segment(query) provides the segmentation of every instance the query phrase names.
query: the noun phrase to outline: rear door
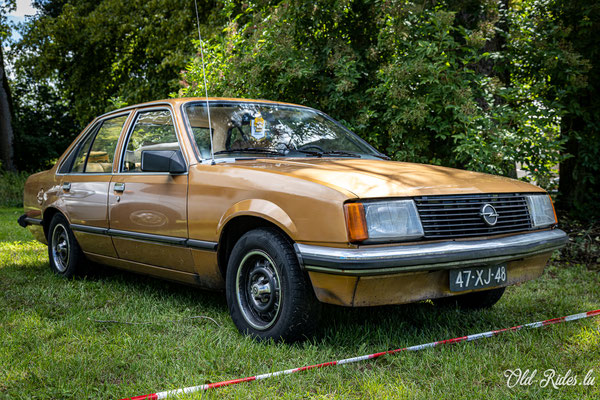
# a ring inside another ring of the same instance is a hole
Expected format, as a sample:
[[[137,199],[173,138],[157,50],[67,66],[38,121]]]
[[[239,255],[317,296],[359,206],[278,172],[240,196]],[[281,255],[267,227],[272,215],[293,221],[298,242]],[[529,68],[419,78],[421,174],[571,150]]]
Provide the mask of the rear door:
[[[141,153],[146,150],[181,150],[180,139],[170,107],[155,107],[137,110],[122,149],[119,171],[114,177],[110,185],[109,206],[110,230],[119,258],[144,264],[187,272],[194,272],[191,251],[184,245],[188,237],[187,220],[187,205],[188,173],[174,175],[167,173],[145,172],[141,171]]]
[[[85,252],[107,256],[116,257],[116,253],[110,237],[105,234],[108,228],[108,192],[112,176],[117,145],[121,133],[130,113],[124,113],[119,115],[107,117],[95,123],[61,166],[59,194],[63,202],[69,221],[79,243]]]

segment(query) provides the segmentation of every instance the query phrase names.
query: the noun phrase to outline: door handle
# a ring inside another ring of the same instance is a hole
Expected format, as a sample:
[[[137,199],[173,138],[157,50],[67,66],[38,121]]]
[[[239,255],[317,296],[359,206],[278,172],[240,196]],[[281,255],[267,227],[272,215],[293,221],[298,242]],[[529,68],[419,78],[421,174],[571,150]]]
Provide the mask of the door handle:
[[[116,182],[114,186],[114,191],[116,192],[120,192],[122,193],[125,189],[125,183],[120,182]]]
[[[70,191],[71,187],[71,183],[67,182],[64,182],[62,186],[63,191]]]

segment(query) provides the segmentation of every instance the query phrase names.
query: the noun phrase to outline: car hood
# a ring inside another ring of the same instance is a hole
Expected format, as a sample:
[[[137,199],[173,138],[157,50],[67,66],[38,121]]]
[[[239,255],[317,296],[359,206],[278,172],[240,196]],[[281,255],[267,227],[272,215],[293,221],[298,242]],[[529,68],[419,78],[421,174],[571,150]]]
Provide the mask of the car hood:
[[[541,189],[529,183],[503,177],[480,173],[432,165],[367,159],[300,158],[302,159],[273,159],[237,160],[233,166],[240,168],[260,169],[274,173],[287,175],[319,183],[361,198],[461,194],[527,192],[545,192]]]

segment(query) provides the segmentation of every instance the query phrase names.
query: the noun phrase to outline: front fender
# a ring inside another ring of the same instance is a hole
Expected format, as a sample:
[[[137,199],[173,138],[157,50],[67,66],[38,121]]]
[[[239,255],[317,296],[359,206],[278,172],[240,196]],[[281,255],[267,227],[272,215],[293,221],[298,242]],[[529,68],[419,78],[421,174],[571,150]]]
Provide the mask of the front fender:
[[[262,218],[274,224],[284,231],[287,235],[293,239],[297,237],[298,230],[295,224],[286,212],[274,203],[267,200],[259,199],[247,199],[236,203],[227,210],[221,218],[217,227],[217,237],[220,237],[223,230],[229,221],[238,216],[250,216]]]

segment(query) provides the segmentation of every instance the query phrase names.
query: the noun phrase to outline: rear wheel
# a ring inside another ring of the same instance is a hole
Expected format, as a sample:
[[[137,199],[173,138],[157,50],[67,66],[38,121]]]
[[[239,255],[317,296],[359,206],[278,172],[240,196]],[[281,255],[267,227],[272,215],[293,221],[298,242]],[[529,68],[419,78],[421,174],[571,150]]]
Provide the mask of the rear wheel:
[[[490,308],[500,300],[505,291],[505,287],[498,288],[482,291],[468,293],[434,300],[435,304],[443,306],[457,307],[465,309],[481,309]]]
[[[68,278],[83,272],[82,261],[84,260],[84,256],[69,226],[68,222],[64,216],[60,214],[55,214],[51,220],[48,232],[48,249],[50,265],[51,270],[56,274],[63,277]]]
[[[292,342],[308,337],[314,333],[319,319],[321,306],[314,294],[308,278],[301,269],[294,251],[287,238],[275,229],[261,228],[250,231],[242,236],[235,245],[229,259],[226,278],[226,292],[229,309],[233,321],[240,332],[250,335],[260,340],[270,340]]]

